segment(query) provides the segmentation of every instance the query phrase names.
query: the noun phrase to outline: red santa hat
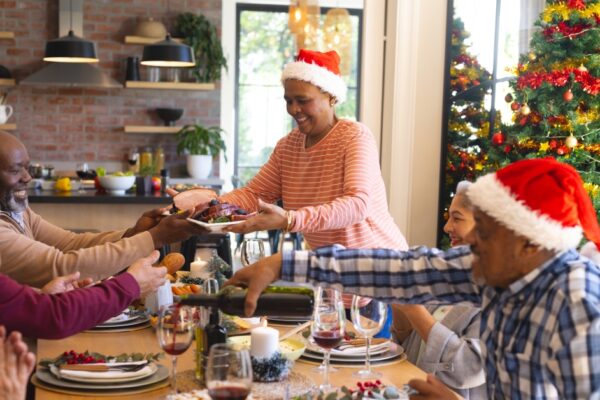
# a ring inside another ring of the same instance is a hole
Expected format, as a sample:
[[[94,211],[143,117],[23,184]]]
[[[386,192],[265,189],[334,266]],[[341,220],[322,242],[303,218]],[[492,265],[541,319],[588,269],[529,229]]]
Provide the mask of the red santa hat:
[[[289,79],[294,79],[304,81],[313,84],[336,98],[338,104],[346,100],[347,87],[341,76],[339,67],[340,63],[340,58],[336,51],[321,52],[301,49],[295,61],[288,63],[284,68],[281,78],[282,83]]]
[[[596,245],[596,253],[600,247],[600,229],[592,202],[584,188],[582,179],[574,168],[551,158],[520,160],[499,170],[495,173],[486,175],[480,178],[468,189],[467,194],[473,205],[487,214],[509,229],[544,248],[559,251],[577,247],[583,234]]]

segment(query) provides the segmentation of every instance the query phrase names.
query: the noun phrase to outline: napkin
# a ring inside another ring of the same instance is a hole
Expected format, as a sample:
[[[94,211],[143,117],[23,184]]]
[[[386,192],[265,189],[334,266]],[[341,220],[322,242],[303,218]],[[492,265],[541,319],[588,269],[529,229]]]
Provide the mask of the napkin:
[[[100,380],[103,379],[128,378],[134,378],[147,376],[156,371],[156,366],[153,364],[149,364],[137,371],[118,371],[120,370],[98,372],[84,371],[57,369],[56,374],[61,378],[87,378]],[[110,366],[113,365],[127,364],[128,365],[146,363],[146,360],[138,362],[118,363],[106,364]]]
[[[122,313],[103,322],[103,324],[108,324],[115,323],[128,320],[130,317],[127,311],[127,309],[122,312]]]
[[[351,344],[344,343],[335,348],[331,349],[331,355],[359,355],[366,354],[366,344],[355,345]],[[375,344],[371,344],[370,349],[371,354],[376,351],[389,348],[390,344],[389,340],[381,343]]]

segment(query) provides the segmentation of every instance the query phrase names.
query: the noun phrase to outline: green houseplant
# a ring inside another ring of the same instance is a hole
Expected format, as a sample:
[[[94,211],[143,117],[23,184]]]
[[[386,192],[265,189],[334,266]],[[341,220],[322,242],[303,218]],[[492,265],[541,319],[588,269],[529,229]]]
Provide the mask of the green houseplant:
[[[198,124],[193,125],[185,125],[177,134],[177,153],[180,155],[186,152],[187,156],[187,163],[188,173],[193,177],[199,179],[205,179],[210,174],[212,167],[212,160],[214,156],[218,155],[220,151],[225,151],[226,147],[225,143],[221,135],[223,131],[219,126],[208,127]]]
[[[227,68],[227,61],[224,56],[220,39],[217,35],[216,27],[203,15],[195,15],[191,13],[184,13],[177,16],[176,29],[178,36],[184,37],[184,42],[193,48],[196,64],[193,68],[193,74],[199,82],[213,82],[219,80],[221,76],[221,67]]]

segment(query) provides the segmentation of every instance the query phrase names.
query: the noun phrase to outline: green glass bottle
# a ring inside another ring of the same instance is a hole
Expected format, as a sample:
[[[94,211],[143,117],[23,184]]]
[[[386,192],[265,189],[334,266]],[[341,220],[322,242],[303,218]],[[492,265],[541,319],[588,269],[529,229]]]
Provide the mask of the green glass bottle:
[[[303,317],[308,317],[312,315],[314,303],[314,297],[312,289],[297,287],[269,286],[258,298],[255,314],[260,316]],[[198,294],[181,296],[180,303],[186,305],[209,307],[215,307],[227,314],[245,317],[244,307],[247,289],[231,286],[223,288],[218,294],[211,295],[209,294]]]

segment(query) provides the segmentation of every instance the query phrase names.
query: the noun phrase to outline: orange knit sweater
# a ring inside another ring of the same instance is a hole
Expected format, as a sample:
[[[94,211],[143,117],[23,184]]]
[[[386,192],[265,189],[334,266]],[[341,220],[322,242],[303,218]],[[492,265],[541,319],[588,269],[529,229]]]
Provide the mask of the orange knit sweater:
[[[257,210],[258,198],[270,203],[282,198],[285,210],[295,210],[295,222],[291,230],[302,232],[310,247],[314,248],[338,243],[350,248],[380,248],[407,249],[406,240],[389,214],[384,183],[380,172],[378,152],[372,133],[364,124],[341,119],[320,143],[305,149],[305,136],[297,128],[279,141],[268,161],[246,187],[235,190],[221,197],[222,201],[235,204],[250,211]]]

